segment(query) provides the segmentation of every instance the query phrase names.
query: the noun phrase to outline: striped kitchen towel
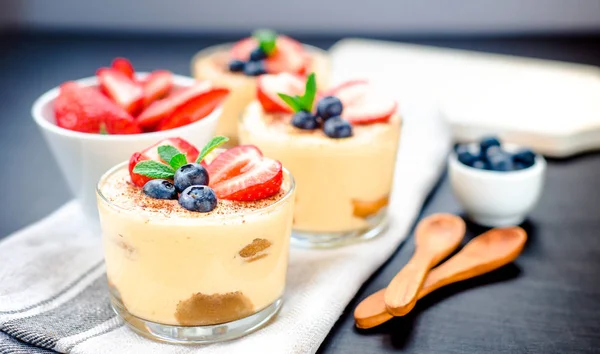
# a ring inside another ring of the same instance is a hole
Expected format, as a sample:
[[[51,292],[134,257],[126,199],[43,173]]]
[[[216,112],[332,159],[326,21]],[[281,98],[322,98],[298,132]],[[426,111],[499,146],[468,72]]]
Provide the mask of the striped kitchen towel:
[[[246,337],[229,342],[207,345],[185,346],[160,343],[140,337],[126,327],[116,316],[110,307],[102,252],[101,237],[85,220],[77,204],[70,202],[44,219],[10,236],[0,243],[0,353],[47,353],[52,351],[70,353],[314,353],[349,302],[366,279],[392,254],[405,238],[419,211],[424,200],[443,170],[450,145],[449,131],[428,104],[403,105],[402,114],[405,118],[396,169],[394,191],[390,203],[391,224],[389,230],[375,240],[331,250],[309,250],[292,248],[283,308],[275,320],[266,327]]]

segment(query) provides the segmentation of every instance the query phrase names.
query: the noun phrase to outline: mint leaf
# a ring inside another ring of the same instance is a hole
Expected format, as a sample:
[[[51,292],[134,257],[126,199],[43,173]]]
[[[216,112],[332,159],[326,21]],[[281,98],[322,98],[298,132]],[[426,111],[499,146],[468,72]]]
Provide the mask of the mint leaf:
[[[229,138],[222,136],[216,136],[211,139],[203,148],[200,153],[196,161],[196,163],[200,163],[209,153],[226,142],[229,141]]]
[[[286,94],[280,93],[278,93],[278,95],[287,105],[291,107],[294,112],[297,112],[303,110],[303,105],[300,99],[296,96],[290,96]]]
[[[137,163],[132,172],[151,178],[173,179],[175,171],[169,166],[152,160],[140,161],[142,162]]]
[[[104,135],[109,135],[109,133],[107,129],[106,125],[103,121],[101,124],[100,122],[99,133],[99,134]]]
[[[175,155],[170,159],[169,163],[171,167],[175,170],[184,165],[187,164],[187,160],[186,155],[185,155],[181,153]]]
[[[276,45],[277,33],[271,30],[265,29],[261,29],[253,32],[253,37],[259,42],[259,46],[268,56],[272,54],[276,49]]]
[[[179,150],[174,147],[170,145],[165,145],[163,146],[159,146],[158,149],[158,153],[161,159],[165,162],[170,164],[171,159],[175,156],[182,153]]]
[[[317,90],[315,73],[312,73],[308,76],[305,88],[305,93],[300,99],[303,105],[303,108],[305,111],[312,112],[315,98]]]

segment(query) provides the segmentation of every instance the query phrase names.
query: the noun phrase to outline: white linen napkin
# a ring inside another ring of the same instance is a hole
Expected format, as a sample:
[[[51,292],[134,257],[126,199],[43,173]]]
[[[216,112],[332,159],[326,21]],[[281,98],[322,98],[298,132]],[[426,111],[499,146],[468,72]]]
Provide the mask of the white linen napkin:
[[[105,275],[100,235],[88,228],[78,204],[70,202],[44,219],[15,233],[0,243],[0,352],[47,353],[43,348],[66,353],[314,353],[318,348],[348,303],[365,280],[388,259],[406,237],[426,197],[442,172],[451,143],[448,128],[439,118],[431,103],[414,99],[400,103],[404,122],[390,207],[391,223],[388,231],[374,240],[331,250],[309,250],[292,248],[283,307],[276,319],[266,327],[246,337],[229,342],[207,345],[186,346],[158,343],[137,335],[120,322],[110,308]]]

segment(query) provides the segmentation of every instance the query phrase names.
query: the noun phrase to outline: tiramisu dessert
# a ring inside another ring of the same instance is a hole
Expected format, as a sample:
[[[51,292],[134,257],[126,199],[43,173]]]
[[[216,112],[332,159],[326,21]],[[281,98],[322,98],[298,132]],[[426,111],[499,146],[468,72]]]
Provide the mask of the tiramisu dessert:
[[[264,75],[259,78],[257,100],[249,105],[244,113],[240,127],[240,139],[242,144],[252,144],[258,146],[266,156],[278,159],[294,174],[298,186],[293,227],[293,240],[314,247],[328,247],[376,236],[386,226],[386,208],[391,190],[396,155],[400,133],[401,119],[396,113],[397,106],[395,101],[377,93],[367,81],[350,81],[324,92],[318,92],[314,74],[310,75],[306,81],[294,75],[284,73],[276,75]]]
[[[217,129],[217,133],[231,138],[230,144],[234,145],[238,143],[238,122],[244,108],[255,98],[257,77],[264,74],[275,74],[284,72],[302,75],[312,72],[318,73],[320,87],[326,85],[329,74],[329,61],[325,51],[305,45],[289,37],[281,35],[269,30],[259,30],[254,32],[252,37],[243,39],[233,44],[227,44],[211,47],[201,51],[194,58],[192,62],[192,73],[195,78],[201,80],[210,80],[213,84],[230,89],[230,93],[223,105],[223,109]]]
[[[275,315],[281,306],[281,297],[284,292],[294,200],[294,181],[278,161],[264,157],[257,147],[246,145],[222,151],[212,150],[228,139],[216,137],[200,151],[182,139],[168,139],[132,156],[129,164],[118,165],[103,176],[98,185],[98,201],[111,299],[116,312],[136,331],[151,338],[173,342],[211,342],[235,338],[257,329]]]

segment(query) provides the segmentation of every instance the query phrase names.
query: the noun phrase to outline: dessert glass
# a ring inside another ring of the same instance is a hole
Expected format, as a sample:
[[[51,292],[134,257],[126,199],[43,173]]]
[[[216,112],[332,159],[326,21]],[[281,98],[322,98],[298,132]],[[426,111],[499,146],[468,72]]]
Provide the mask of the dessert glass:
[[[343,139],[330,139],[321,130],[301,131],[291,126],[288,118],[276,115],[265,114],[258,102],[253,102],[247,108],[240,124],[239,130],[241,144],[254,144],[268,157],[279,160],[294,174],[297,184],[292,240],[293,244],[313,248],[330,248],[378,236],[387,226],[387,206],[392,189],[394,169],[400,134],[401,118],[394,114],[388,123],[354,126],[354,136]]]
[[[223,103],[223,108],[218,122],[216,134],[226,136],[230,138],[228,145],[233,146],[238,144],[238,126],[239,118],[246,106],[256,98],[257,84],[257,77],[246,76],[242,73],[233,73],[228,70],[229,52],[235,43],[227,43],[206,48],[197,53],[192,60],[191,67],[192,75],[199,80],[211,80],[215,85],[230,89],[230,93]],[[330,71],[330,62],[326,51],[309,45],[303,45],[306,52],[311,58],[311,63],[307,69],[306,73],[315,72],[319,87],[326,88],[328,84]]]
[[[209,343],[237,338],[260,328],[276,315],[282,304],[287,269],[295,189],[293,177],[284,168],[284,180],[280,194],[276,198],[253,202],[252,206],[240,202],[220,201],[216,209],[209,213],[190,212],[180,207],[175,200],[158,200],[144,196],[140,189],[130,184],[126,162],[107,171],[98,184],[97,192],[111,302],[116,313],[136,332],[152,339],[175,343]]]
[[[38,98],[32,106],[32,115],[49,146],[72,192],[82,207],[84,213],[89,221],[97,225],[98,221],[98,215],[95,192],[95,187],[99,179],[108,169],[130,157],[132,151],[138,151],[153,144],[157,141],[172,137],[180,137],[197,146],[202,146],[208,142],[214,134],[221,108],[218,107],[206,117],[193,123],[174,129],[157,132],[127,135],[110,135],[83,133],[62,128],[56,125],[53,108],[55,99],[59,96],[59,88],[55,87]],[[185,88],[193,85],[195,80],[189,77],[174,75],[174,89]],[[75,81],[84,86],[98,86],[97,77],[89,77]],[[137,78],[144,78],[148,73],[137,73]]]

